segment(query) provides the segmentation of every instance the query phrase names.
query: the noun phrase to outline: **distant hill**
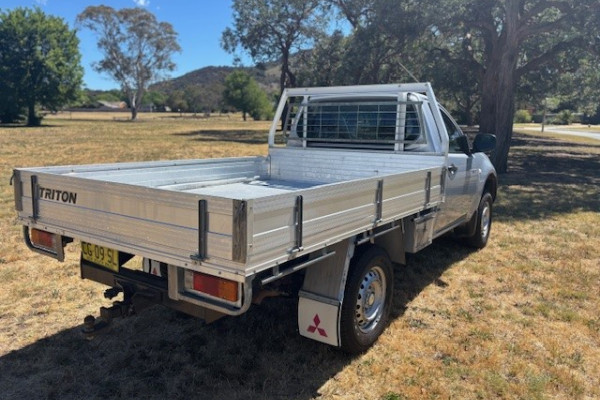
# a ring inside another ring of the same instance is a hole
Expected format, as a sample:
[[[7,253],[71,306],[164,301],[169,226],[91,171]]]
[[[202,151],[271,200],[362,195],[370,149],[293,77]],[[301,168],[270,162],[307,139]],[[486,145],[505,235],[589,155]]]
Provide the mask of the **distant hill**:
[[[277,64],[265,65],[266,66],[240,68],[228,66],[210,66],[195,70],[178,77],[173,78],[160,82],[154,84],[149,87],[149,91],[156,91],[168,95],[178,91],[182,92],[199,89],[200,94],[202,98],[202,102],[206,108],[216,109],[220,108],[223,102],[222,94],[224,89],[225,78],[231,73],[237,70],[241,69],[245,70],[254,77],[261,87],[269,93],[275,93],[278,89],[278,75],[279,73]]]

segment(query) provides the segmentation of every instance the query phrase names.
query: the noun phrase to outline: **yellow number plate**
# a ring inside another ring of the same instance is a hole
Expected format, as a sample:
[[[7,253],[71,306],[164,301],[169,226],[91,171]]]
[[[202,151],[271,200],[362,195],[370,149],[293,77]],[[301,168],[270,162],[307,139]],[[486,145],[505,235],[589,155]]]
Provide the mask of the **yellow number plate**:
[[[82,254],[82,258],[92,263],[97,264],[113,271],[118,272],[119,270],[119,252],[116,250],[84,242],[81,243]]]

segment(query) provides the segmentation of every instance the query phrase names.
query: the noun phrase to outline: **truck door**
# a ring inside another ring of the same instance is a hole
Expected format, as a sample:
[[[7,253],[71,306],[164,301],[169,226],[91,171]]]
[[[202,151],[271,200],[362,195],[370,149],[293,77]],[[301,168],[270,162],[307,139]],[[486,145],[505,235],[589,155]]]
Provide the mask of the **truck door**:
[[[458,138],[464,135],[458,126],[447,113],[444,109],[440,109],[449,137],[449,154],[446,174],[446,198],[444,203],[440,206],[440,210],[436,219],[435,228],[436,233],[446,230],[466,220],[468,216],[470,194],[473,190],[473,187],[476,183],[476,177],[473,173],[473,158],[462,151],[458,143]]]

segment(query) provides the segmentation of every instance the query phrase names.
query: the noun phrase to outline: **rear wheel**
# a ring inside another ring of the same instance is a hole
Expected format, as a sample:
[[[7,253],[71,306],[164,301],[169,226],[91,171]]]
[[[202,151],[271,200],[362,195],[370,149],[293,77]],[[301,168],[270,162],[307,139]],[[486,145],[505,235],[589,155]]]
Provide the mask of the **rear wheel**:
[[[492,222],[492,210],[493,198],[489,192],[485,192],[481,198],[477,211],[477,217],[475,233],[466,239],[466,243],[471,246],[480,249],[486,246],[490,234]]]
[[[376,341],[387,325],[392,302],[393,286],[393,269],[391,261],[383,249],[373,246],[363,254],[351,267],[345,289],[340,322],[340,330],[342,349],[350,353],[359,353],[365,351]]]

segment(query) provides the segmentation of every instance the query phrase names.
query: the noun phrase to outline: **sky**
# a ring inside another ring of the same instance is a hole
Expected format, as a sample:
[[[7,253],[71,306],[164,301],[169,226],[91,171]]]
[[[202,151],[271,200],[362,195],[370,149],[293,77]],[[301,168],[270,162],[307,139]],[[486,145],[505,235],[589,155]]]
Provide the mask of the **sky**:
[[[178,41],[183,51],[174,55],[173,59],[178,68],[169,75],[174,78],[199,68],[211,65],[217,66],[232,65],[234,57],[220,48],[221,34],[226,27],[232,25],[232,17],[231,0],[106,0],[100,1],[78,0],[0,0],[0,10],[7,11],[17,7],[39,7],[47,14],[63,18],[70,28],[75,28],[76,16],[90,5],[106,5],[116,9],[136,7],[143,7],[154,14],[159,21],[171,23],[178,34]],[[91,64],[101,59],[103,55],[96,49],[97,38],[87,29],[78,29],[82,58],[82,65],[85,71],[84,78],[85,87],[90,89],[107,90],[120,87],[105,74],[99,74],[92,69]],[[245,64],[250,64],[250,60],[244,60]]]

